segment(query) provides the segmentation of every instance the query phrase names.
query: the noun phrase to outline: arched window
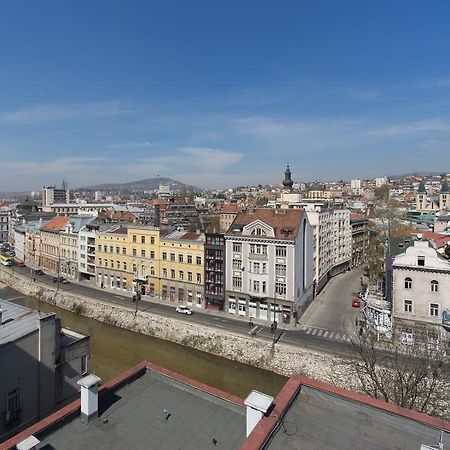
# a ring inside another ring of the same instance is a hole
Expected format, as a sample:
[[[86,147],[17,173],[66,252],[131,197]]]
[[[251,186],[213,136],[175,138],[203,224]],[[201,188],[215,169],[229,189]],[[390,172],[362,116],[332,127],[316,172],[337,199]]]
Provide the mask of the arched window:
[[[412,287],[412,279],[408,277],[406,278],[405,279],[405,289],[411,289]]]
[[[133,264],[132,267],[132,272],[135,273],[136,273],[136,264]]]
[[[151,275],[155,275],[155,269],[152,265],[150,270],[151,274]]]
[[[438,292],[439,285],[438,281],[434,280],[432,280],[431,283],[431,291],[434,292]]]
[[[141,275],[144,276],[145,276],[145,267],[143,264],[141,267]]]
[[[252,232],[251,234],[254,235],[261,236],[265,236],[266,234],[264,230],[260,228],[255,228]]]

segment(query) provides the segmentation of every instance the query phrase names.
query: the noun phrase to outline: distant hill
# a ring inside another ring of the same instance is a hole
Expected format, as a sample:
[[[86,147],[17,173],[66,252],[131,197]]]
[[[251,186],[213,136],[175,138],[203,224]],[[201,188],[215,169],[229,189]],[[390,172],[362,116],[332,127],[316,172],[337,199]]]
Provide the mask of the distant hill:
[[[160,185],[169,185],[172,190],[175,191],[186,190],[201,191],[204,189],[194,186],[185,184],[176,180],[169,178],[159,177],[123,183],[108,183],[91,186],[79,189],[117,191],[148,191],[157,190]]]

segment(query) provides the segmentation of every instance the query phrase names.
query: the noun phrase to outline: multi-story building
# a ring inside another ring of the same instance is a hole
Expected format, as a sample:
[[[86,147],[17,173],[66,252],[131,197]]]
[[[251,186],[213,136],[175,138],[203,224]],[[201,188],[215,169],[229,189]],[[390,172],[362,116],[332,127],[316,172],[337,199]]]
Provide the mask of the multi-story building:
[[[41,265],[41,228],[46,222],[39,221],[29,223],[26,229],[25,242],[25,261],[28,266],[33,269],[38,269]]]
[[[133,279],[133,273],[128,263],[127,246],[128,248],[128,230],[126,227],[118,226],[107,231],[97,233],[96,238],[96,248],[95,257],[97,273],[97,285],[102,288],[106,288],[124,290],[131,290]]]
[[[191,230],[195,230],[199,228],[199,215],[194,204],[175,201],[171,201],[166,204],[164,209],[160,209],[160,226],[165,228],[178,227]]]
[[[94,216],[82,215],[75,216],[71,216],[69,221],[65,225],[64,229],[60,231],[60,250],[61,254],[60,261],[60,271],[61,275],[68,279],[77,280],[79,279],[79,271],[78,273],[80,252],[85,255],[87,248],[86,243],[79,243],[79,232],[85,225],[94,220]]]
[[[237,203],[233,203],[229,204],[224,204],[222,208],[219,213],[220,221],[220,232],[225,233],[227,232],[234,220],[237,215],[242,209]]]
[[[351,245],[352,252],[351,267],[356,267],[363,263],[366,253],[368,246],[369,241],[368,226],[368,220],[366,216],[360,214],[352,213],[350,216],[350,222],[352,233],[352,247]]]
[[[201,233],[190,232],[183,230],[177,230],[168,234],[160,239],[160,272],[161,294],[161,299],[200,307],[204,306],[203,294],[204,288],[204,252],[205,236]]]
[[[89,354],[90,338],[61,327],[60,320],[53,314],[42,314],[10,302],[0,300],[0,371],[0,397],[1,401],[0,442],[45,417],[55,409],[61,407],[62,403],[78,392],[77,381],[89,370]]]
[[[61,189],[56,188],[56,186],[43,186],[41,190],[42,208],[48,207],[55,203],[69,203],[70,199],[69,190],[64,187]]]
[[[70,218],[66,216],[57,216],[45,224],[41,229],[41,265],[43,269],[54,274],[60,274],[61,266],[60,239],[59,233],[64,230],[66,225]]]
[[[250,209],[238,214],[225,237],[226,245],[226,309],[228,313],[264,320],[288,321],[301,315],[313,296],[313,234],[305,211],[298,209]]]
[[[430,246],[428,241],[414,241],[414,246],[408,247],[404,253],[397,255],[394,259],[392,267],[393,275],[393,321],[395,329],[400,335],[403,342],[412,343],[417,337],[421,339],[426,338],[431,343],[435,343],[445,341],[446,345],[449,340],[449,333],[442,327],[443,323],[442,317],[446,315],[450,317],[450,262],[440,256],[436,250]]]
[[[0,209],[0,242],[4,242],[8,241],[8,235],[9,215],[9,211]]]
[[[355,195],[361,195],[362,191],[362,184],[360,179],[352,179],[350,185],[352,190]]]
[[[160,235],[159,229],[151,226],[138,225],[140,226],[128,226],[128,233],[127,249],[128,261],[128,265],[133,275],[132,284],[134,292],[140,291],[143,294],[153,295],[160,292],[159,259]]]
[[[216,233],[206,233],[205,238],[205,248],[204,265],[205,269],[204,284],[205,308],[211,309],[224,310],[225,300],[225,277],[226,255],[225,239],[224,234]]]

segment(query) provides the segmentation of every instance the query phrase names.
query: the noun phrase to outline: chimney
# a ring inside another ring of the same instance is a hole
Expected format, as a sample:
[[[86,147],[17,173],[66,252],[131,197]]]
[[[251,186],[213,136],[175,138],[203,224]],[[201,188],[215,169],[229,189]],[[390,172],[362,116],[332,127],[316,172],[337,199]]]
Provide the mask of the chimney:
[[[244,402],[246,406],[246,436],[248,437],[256,426],[265,413],[266,414],[271,406],[274,398],[265,394],[259,392],[255,390],[253,390],[247,397]]]
[[[101,380],[98,376],[91,374],[84,377],[77,381],[77,384],[81,386],[81,419],[82,423],[88,423],[92,420],[98,418],[98,384]]]
[[[17,450],[35,450],[40,442],[35,436],[31,435],[16,445]]]

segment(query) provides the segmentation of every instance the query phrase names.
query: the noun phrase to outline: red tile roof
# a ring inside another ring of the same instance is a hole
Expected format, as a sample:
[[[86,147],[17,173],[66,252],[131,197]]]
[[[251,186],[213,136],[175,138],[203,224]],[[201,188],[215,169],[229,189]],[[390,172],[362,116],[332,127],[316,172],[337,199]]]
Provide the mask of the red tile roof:
[[[52,219],[44,225],[41,229],[41,230],[46,231],[55,232],[63,230],[66,224],[70,219],[70,217],[68,216],[57,216]]]

